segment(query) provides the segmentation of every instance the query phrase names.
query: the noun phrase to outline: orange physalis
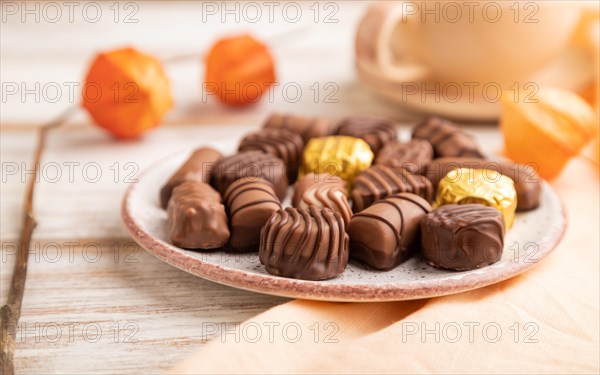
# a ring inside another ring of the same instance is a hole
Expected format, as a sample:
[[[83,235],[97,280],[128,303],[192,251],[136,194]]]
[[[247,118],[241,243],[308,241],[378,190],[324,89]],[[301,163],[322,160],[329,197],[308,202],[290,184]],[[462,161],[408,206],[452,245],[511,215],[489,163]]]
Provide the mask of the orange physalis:
[[[517,101],[506,98],[512,97],[507,92],[502,99],[503,108],[500,123],[504,136],[507,156],[516,162],[535,166],[541,176],[547,179],[552,179],[558,175],[570,159],[579,154],[582,149],[599,132],[596,117],[590,105],[574,93],[563,89],[544,87],[540,87],[535,96],[527,100]],[[519,97],[523,98],[528,93],[520,92]]]
[[[243,106],[257,102],[276,80],[274,61],[267,46],[248,35],[241,35],[222,39],[212,46],[206,57],[206,70],[204,86],[207,92],[215,94],[222,103],[234,106]]]
[[[93,61],[87,74],[83,91],[82,105],[98,125],[107,130],[116,137],[125,139],[139,136],[147,130],[158,126],[166,112],[172,107],[173,103],[170,92],[169,82],[161,64],[156,58],[142,53],[132,48],[125,48],[101,53]]]

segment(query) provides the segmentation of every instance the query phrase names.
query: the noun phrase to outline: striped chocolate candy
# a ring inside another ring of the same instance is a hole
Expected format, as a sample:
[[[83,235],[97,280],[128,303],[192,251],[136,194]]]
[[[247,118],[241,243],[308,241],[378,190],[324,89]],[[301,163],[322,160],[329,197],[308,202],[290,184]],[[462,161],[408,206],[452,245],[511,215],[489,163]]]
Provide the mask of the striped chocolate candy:
[[[484,158],[474,138],[450,121],[433,116],[431,116],[419,124],[414,127],[412,137],[415,139],[423,139],[429,141],[433,147],[436,158],[441,157],[469,157]]]
[[[260,239],[260,230],[272,214],[274,212],[281,208],[281,203],[274,190],[272,184],[267,181],[250,177],[240,179],[231,184],[225,193],[224,200],[228,216],[231,235],[229,243],[233,251],[242,252],[258,251]]]
[[[399,167],[404,168],[413,173],[421,174],[427,164],[433,159],[433,149],[431,145],[428,141],[420,139],[414,139],[408,142],[404,142],[397,140],[389,143],[377,154],[375,163],[397,168]]]
[[[354,187],[351,194],[354,212],[359,212],[370,206],[375,202],[397,193],[412,193],[422,197],[429,202],[433,199],[433,191],[431,183],[428,179],[423,176],[412,174],[403,168],[391,168],[384,165],[374,165],[362,172],[355,180]]]
[[[432,210],[430,204],[422,198],[416,195],[408,193],[401,193],[379,201],[363,211],[355,214],[351,220],[347,230],[350,240],[350,257],[378,270],[389,270],[406,260],[411,254],[420,248],[420,220]]]
[[[320,209],[312,206],[307,209],[299,209],[291,208],[281,209],[273,214],[262,229],[260,242],[259,257],[261,263],[265,265],[266,271],[274,275],[293,278],[311,280],[320,280],[332,278],[343,272],[346,267],[348,258],[348,236],[345,231],[345,225],[340,215],[328,209]]]
[[[333,134],[335,130],[335,123],[331,120],[323,118],[310,117],[306,117],[289,114],[280,114],[274,113],[264,123],[263,128],[285,129],[301,136],[304,142],[307,143],[310,139],[328,136]]]
[[[348,224],[352,216],[352,211],[348,199],[348,194],[346,186],[343,180],[337,176],[330,176],[327,174],[318,174],[310,173],[299,180],[295,187],[292,203],[294,207],[301,208],[306,208],[313,206],[320,208],[327,208],[340,214],[346,225]]]
[[[278,158],[260,151],[244,151],[221,159],[215,164],[211,178],[211,185],[223,195],[228,187],[235,181],[245,177],[253,177],[257,179],[263,179],[270,182],[273,186],[278,198],[283,200],[287,192],[288,182],[284,162]]]
[[[338,126],[336,134],[341,135],[350,136],[363,139],[370,147],[373,153],[376,154],[390,141],[397,139],[397,133],[392,121],[386,119],[370,117],[350,117],[341,121]]]
[[[304,142],[299,135],[285,129],[263,129],[257,132],[249,134],[241,140],[238,150],[239,152],[257,150],[272,155],[281,159],[285,164],[287,170],[288,182],[292,183],[296,180],[301,161],[304,144]]]

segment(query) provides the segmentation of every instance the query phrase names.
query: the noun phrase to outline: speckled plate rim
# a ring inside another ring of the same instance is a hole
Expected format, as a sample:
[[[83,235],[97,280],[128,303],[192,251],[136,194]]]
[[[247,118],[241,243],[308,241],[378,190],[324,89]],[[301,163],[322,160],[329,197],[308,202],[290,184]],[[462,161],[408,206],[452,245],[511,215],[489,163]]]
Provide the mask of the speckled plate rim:
[[[500,268],[492,265],[460,278],[414,280],[407,282],[392,282],[384,284],[330,284],[319,281],[298,280],[265,274],[257,274],[208,262],[193,256],[188,250],[181,249],[165,242],[145,230],[130,206],[132,199],[147,173],[160,163],[174,156],[175,154],[165,158],[151,166],[138,176],[139,182],[129,187],[124,196],[121,208],[121,217],[126,228],[136,242],[142,247],[162,261],[191,274],[225,285],[245,290],[284,297],[317,300],[343,302],[374,302],[408,300],[436,297],[469,291],[497,283],[513,277],[535,266],[555,249],[565,232],[567,224],[564,206],[558,195],[547,182],[543,182],[543,189],[547,189],[560,202],[560,213],[555,227],[549,229],[543,241],[537,243],[538,247],[534,257],[526,261],[521,261],[526,255],[515,258],[514,262],[504,263]],[[447,271],[454,276],[457,272]]]

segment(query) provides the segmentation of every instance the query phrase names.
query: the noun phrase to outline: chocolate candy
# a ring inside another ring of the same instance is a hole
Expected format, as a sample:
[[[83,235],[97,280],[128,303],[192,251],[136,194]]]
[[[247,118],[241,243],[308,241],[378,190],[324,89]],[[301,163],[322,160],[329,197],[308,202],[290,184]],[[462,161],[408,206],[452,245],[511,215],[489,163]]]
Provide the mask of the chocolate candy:
[[[377,270],[389,270],[401,263],[420,247],[420,220],[432,210],[429,203],[421,197],[408,193],[401,193],[379,201],[363,211],[355,214],[351,220],[347,230],[350,237],[350,256],[355,259]]]
[[[397,139],[397,133],[395,128],[393,122],[385,119],[368,117],[350,117],[341,121],[337,129],[336,134],[354,137],[363,139],[370,147],[374,154],[377,154],[384,145],[389,142]]]
[[[326,174],[317,175],[310,173],[299,180],[295,187],[292,203],[294,207],[307,209],[311,206],[322,208],[327,208],[340,214],[346,226],[352,217],[352,210],[349,203],[345,183],[338,176],[329,176]]]
[[[504,244],[505,227],[503,218],[498,210],[478,204],[465,204],[463,205],[448,205],[441,207],[426,215],[421,222],[421,246],[423,254],[430,264],[436,267],[460,271],[464,271],[478,268],[495,263],[501,258]]]
[[[331,120],[320,118],[312,118],[292,115],[272,114],[266,121],[263,126],[265,128],[269,128],[286,129],[300,135],[303,139],[304,143],[308,143],[309,139],[328,136],[333,134],[335,129],[335,123]]]
[[[505,221],[505,226],[508,230],[512,225],[514,221],[517,198],[513,180],[495,171],[484,169],[480,169],[458,168],[451,171],[440,181],[436,195],[436,199],[433,206],[438,207],[448,204],[462,204],[477,203],[492,207],[500,211]]]
[[[467,157],[484,158],[474,138],[470,135],[462,130],[455,124],[447,120],[432,116],[415,126],[412,135],[414,139],[423,139],[429,141],[433,147],[436,158],[441,157]]]
[[[361,173],[354,181],[354,187],[351,194],[354,212],[360,212],[377,201],[397,193],[412,193],[420,196],[431,203],[433,196],[433,191],[431,183],[428,179],[420,175],[414,175],[402,168],[392,168],[382,165],[373,165]]]
[[[279,276],[310,280],[321,280],[331,278],[343,272],[346,267],[348,258],[348,236],[345,232],[344,222],[339,214],[327,209],[320,209],[312,206],[307,209],[288,208],[279,210],[272,215],[261,231],[259,258],[264,265],[268,273]]]
[[[169,200],[172,194],[173,189],[180,184],[186,181],[194,181],[208,183],[210,182],[210,174],[212,169],[217,161],[222,158],[222,154],[213,148],[207,147],[203,147],[194,151],[187,161],[172,175],[168,181],[162,188],[160,192],[160,197],[161,207],[166,208]]]
[[[304,144],[303,140],[299,135],[285,129],[261,129],[263,130],[248,135],[241,140],[238,150],[239,152],[257,150],[272,155],[281,159],[285,163],[287,170],[288,182],[292,183],[296,180],[301,161]]]
[[[452,170],[458,168],[485,169],[496,171],[510,178],[514,181],[514,186],[517,193],[517,211],[525,211],[537,208],[540,202],[541,185],[541,179],[533,166],[520,164],[508,161],[492,161],[474,158],[449,158],[437,158],[427,165],[424,174],[432,183],[435,191],[438,185],[440,180]]]
[[[370,166],[374,156],[370,148],[366,142],[357,138],[345,136],[329,136],[331,137],[316,138],[311,140],[304,149],[302,166],[300,172],[300,177],[310,173],[322,174],[324,173],[333,176],[340,176],[350,188],[355,177],[361,172]]]
[[[219,248],[225,245],[229,239],[230,233],[228,229],[226,213],[219,194],[207,184],[194,181],[186,181],[174,188],[167,208],[169,235],[170,242],[176,246],[188,249],[210,249]]]
[[[211,185],[223,195],[228,187],[237,180],[246,177],[254,177],[268,181],[272,184],[277,196],[281,201],[285,197],[288,184],[285,165],[282,160],[269,154],[266,154],[260,151],[246,151],[221,159],[215,166],[212,174]]]
[[[425,167],[433,159],[433,149],[431,145],[428,141],[420,139],[414,139],[408,142],[403,142],[396,140],[389,143],[380,150],[376,157],[375,164],[385,165],[386,166],[396,168],[400,167],[404,168],[412,173],[421,174]]]
[[[262,227],[273,213],[281,208],[280,201],[276,195],[270,182],[253,178],[242,178],[231,184],[225,193],[224,199],[229,219],[231,234],[229,244],[234,251],[241,252],[258,251],[260,240],[260,231]]]

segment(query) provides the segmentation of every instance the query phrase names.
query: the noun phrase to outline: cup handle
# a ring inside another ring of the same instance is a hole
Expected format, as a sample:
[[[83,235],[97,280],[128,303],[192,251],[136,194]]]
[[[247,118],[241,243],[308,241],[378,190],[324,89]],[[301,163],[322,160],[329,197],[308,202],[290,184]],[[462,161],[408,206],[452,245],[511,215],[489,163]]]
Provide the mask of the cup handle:
[[[428,73],[424,66],[403,61],[393,54],[390,44],[394,32],[403,18],[403,2],[393,2],[383,1],[371,6],[361,20],[358,27],[355,44],[357,63],[361,69],[366,69],[371,73],[381,76],[389,80],[405,82],[410,81],[419,81],[425,78]]]

